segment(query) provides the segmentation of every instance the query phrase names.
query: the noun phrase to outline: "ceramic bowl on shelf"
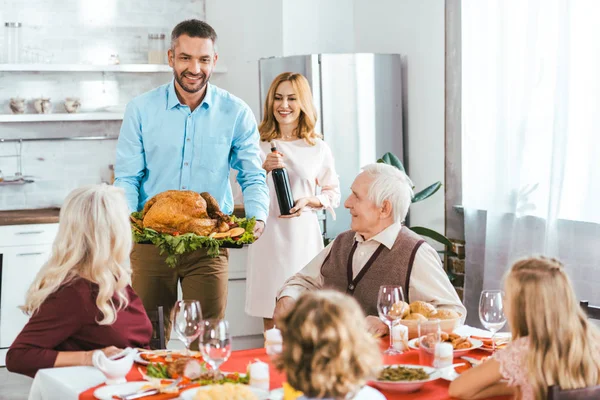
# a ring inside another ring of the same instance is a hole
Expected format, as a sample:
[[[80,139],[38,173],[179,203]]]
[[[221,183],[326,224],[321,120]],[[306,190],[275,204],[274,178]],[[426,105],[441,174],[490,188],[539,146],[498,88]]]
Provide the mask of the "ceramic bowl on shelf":
[[[33,103],[35,109],[37,113],[42,114],[48,114],[52,112],[52,104],[50,100],[50,98],[46,98],[42,97],[41,98],[35,99]]]
[[[25,99],[19,98],[21,97],[17,97],[15,98],[11,98],[9,104],[11,110],[13,114],[22,114],[25,112],[26,106]]]
[[[67,112],[70,113],[77,113],[79,110],[81,106],[80,100],[77,98],[67,97],[64,102],[64,106]]]

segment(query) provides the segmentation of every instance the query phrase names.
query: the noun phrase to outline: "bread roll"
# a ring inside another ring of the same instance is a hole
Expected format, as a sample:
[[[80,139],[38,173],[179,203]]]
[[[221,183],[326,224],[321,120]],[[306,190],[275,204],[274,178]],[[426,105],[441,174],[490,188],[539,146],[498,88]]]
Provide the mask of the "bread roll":
[[[408,303],[401,301],[402,302],[395,303],[392,307],[389,313],[393,316],[400,316],[401,318],[405,318],[410,312],[410,307]]]
[[[415,301],[411,303],[410,304],[410,312],[413,313],[417,313],[427,318],[431,313],[435,311],[435,307],[432,305],[428,303],[421,301]]]
[[[409,315],[404,318],[404,320],[414,320],[419,321],[417,320],[425,321],[428,319],[420,313],[410,313]]]
[[[438,309],[436,313],[435,314],[435,318],[442,320],[455,319],[460,318],[460,316],[455,310]]]

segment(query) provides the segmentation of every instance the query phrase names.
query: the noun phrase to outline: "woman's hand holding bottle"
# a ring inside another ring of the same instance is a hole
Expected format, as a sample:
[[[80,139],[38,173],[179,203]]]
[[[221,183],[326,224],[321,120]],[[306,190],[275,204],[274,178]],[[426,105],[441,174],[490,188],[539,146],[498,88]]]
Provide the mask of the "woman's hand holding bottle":
[[[316,197],[304,197],[299,199],[295,202],[294,207],[290,209],[290,215],[280,215],[279,218],[290,218],[299,217],[302,213],[303,209],[306,207],[310,207],[315,208],[322,207],[320,200]]]
[[[263,164],[263,169],[265,169],[267,173],[268,173],[275,169],[285,168],[285,163],[284,165],[283,159],[284,155],[282,153],[278,152],[272,152],[268,154],[267,153],[266,159]]]

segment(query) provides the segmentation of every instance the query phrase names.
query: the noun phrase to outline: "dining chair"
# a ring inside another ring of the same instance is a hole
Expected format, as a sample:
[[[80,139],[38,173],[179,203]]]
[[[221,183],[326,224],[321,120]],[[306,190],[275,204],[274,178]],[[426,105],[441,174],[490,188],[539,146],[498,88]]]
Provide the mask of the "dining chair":
[[[158,306],[156,310],[146,311],[148,317],[152,324],[153,329],[152,336],[150,343],[150,348],[154,350],[159,349],[166,349],[165,331],[164,322],[163,306]]]
[[[547,400],[595,400],[600,398],[600,385],[596,386],[578,389],[566,390],[561,390],[559,386],[553,386],[549,387]]]
[[[600,320],[600,307],[596,307],[590,306],[588,301],[584,300],[580,301],[580,305],[588,317],[592,319],[596,319]]]

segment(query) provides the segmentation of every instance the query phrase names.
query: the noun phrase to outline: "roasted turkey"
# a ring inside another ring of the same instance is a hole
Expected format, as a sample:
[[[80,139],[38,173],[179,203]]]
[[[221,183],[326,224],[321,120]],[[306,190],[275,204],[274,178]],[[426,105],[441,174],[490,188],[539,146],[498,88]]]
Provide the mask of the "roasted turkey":
[[[221,212],[217,201],[207,192],[199,194],[193,191],[187,191],[169,190],[156,195],[146,202],[142,216],[142,224],[144,228],[149,228],[161,233],[174,234],[194,233],[200,236],[208,236],[214,232],[224,232],[229,230],[229,217]]]

